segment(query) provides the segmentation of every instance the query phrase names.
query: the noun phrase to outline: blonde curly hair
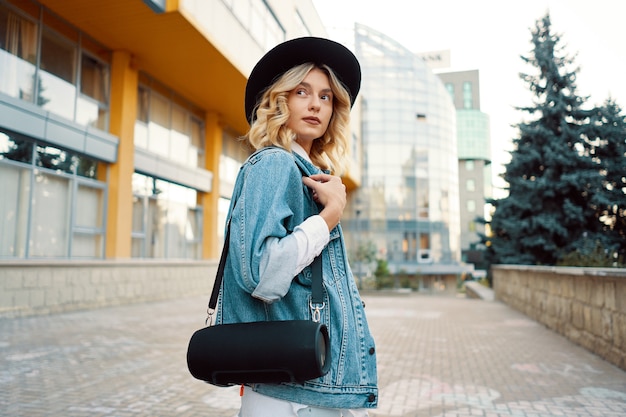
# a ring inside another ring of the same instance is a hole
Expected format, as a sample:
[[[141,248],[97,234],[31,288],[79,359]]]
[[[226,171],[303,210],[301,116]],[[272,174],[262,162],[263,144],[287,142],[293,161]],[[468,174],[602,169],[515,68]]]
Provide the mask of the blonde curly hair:
[[[285,72],[282,76],[266,89],[252,113],[257,117],[252,123],[248,133],[244,136],[255,150],[269,146],[277,146],[291,151],[291,146],[296,137],[294,132],[286,126],[290,114],[287,104],[289,93],[299,85],[313,68],[318,68],[327,74],[333,94],[333,112],[328,128],[323,136],[313,141],[310,153],[310,157],[313,163],[320,168],[339,174],[345,169],[347,162],[347,151],[349,147],[349,136],[351,102],[349,93],[329,67],[325,65],[316,65],[312,63],[304,63],[296,66]]]

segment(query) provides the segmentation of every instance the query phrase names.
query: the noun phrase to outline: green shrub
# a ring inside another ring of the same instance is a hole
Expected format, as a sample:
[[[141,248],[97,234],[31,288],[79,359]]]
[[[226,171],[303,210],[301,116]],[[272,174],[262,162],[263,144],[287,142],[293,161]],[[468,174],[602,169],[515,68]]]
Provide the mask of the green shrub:
[[[558,261],[557,266],[568,266],[591,267],[626,267],[626,259],[615,251],[604,248],[602,244],[598,241],[593,245],[586,245],[562,256],[560,260]]]

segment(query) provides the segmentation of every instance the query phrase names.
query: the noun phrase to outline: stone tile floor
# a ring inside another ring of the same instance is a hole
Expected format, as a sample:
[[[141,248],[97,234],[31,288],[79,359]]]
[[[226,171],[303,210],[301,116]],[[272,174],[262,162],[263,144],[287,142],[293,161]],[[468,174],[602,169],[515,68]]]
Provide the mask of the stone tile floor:
[[[364,298],[369,321],[377,343],[380,391],[379,408],[370,413],[371,417],[474,416],[499,417],[597,416],[626,417],[626,372],[601,359],[499,302],[417,294],[366,294]],[[187,343],[192,332],[204,325],[206,296],[28,318],[0,319],[0,415],[14,417],[55,416],[176,416],[233,417],[237,412],[239,387],[217,388],[192,378],[187,369],[185,358]]]

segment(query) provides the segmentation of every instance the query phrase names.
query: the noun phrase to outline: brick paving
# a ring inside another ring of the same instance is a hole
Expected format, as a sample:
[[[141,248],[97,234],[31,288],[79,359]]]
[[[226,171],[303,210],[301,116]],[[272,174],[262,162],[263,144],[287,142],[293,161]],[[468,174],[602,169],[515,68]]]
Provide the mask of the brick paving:
[[[370,413],[372,417],[473,416],[500,417],[594,416],[626,417],[626,373],[499,302],[419,294],[365,294],[366,309],[377,344],[380,389],[380,407]],[[185,357],[187,342],[192,332],[203,325],[206,296],[46,316],[0,320],[0,415],[13,417],[58,416],[146,416],[167,417],[174,416],[233,417],[238,409],[238,387],[217,388],[191,378],[186,367]]]

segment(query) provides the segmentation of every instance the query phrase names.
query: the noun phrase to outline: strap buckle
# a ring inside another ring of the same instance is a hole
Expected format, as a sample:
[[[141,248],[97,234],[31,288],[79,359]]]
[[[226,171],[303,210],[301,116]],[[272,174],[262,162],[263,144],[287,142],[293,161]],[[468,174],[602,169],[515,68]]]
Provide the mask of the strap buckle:
[[[215,309],[211,309],[210,307],[207,307],[207,317],[205,320],[205,325],[210,326],[213,324],[213,315],[215,311]]]
[[[314,303],[310,300],[310,305],[312,316],[312,321],[318,323],[320,322],[321,318],[321,311],[325,306],[325,302],[312,304]]]

